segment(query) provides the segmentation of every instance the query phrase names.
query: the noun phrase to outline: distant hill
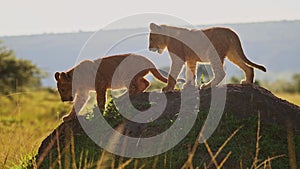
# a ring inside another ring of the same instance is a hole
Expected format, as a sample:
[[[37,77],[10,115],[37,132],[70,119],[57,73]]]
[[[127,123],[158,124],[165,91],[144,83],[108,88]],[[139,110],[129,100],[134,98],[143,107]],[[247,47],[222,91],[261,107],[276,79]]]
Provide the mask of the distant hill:
[[[17,57],[31,60],[41,68],[49,73],[50,77],[42,81],[45,86],[55,86],[53,75],[55,71],[61,71],[69,69],[81,60],[88,58],[96,58],[106,54],[110,55],[112,54],[133,52],[142,54],[148,57],[160,67],[168,67],[170,63],[167,51],[161,56],[148,51],[148,40],[147,36],[148,28],[143,28],[118,30],[101,30],[91,39],[86,47],[82,50],[82,48],[93,32],[84,32],[34,35],[24,36],[10,36],[0,37],[0,39],[4,41],[4,45],[15,51]],[[196,27],[201,28],[213,26],[225,26],[234,29],[240,36],[244,50],[249,59],[257,63],[265,65],[267,69],[267,73],[263,73],[256,71],[258,78],[271,80],[275,78],[282,77],[287,78],[295,73],[300,73],[299,62],[300,64],[300,21],[280,21],[276,22],[249,23],[237,24],[202,25]],[[233,75],[241,76],[242,72],[230,64],[226,63],[227,75],[229,77]]]

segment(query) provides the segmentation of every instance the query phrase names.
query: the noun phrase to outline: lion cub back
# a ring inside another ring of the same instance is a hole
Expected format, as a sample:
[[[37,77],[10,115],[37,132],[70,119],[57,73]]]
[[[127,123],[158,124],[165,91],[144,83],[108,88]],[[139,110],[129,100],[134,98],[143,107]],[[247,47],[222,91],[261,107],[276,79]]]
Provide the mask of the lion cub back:
[[[109,88],[116,89],[122,88],[124,87],[128,88],[129,85],[132,80],[133,79],[137,76],[144,76],[149,73],[150,69],[156,69],[154,65],[151,61],[140,55],[132,54],[124,54],[122,55],[116,55],[103,58],[95,60],[94,63],[99,66],[99,68],[97,74],[97,79],[96,79],[98,83],[102,83],[106,82],[109,87]]]

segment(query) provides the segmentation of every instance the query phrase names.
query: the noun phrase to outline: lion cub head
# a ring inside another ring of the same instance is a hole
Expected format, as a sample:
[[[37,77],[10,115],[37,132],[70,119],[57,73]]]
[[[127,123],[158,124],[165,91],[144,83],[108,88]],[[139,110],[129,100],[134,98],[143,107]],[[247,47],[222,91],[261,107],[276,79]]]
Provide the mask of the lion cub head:
[[[160,54],[164,51],[167,46],[167,37],[164,35],[163,34],[164,27],[157,25],[153,23],[151,23],[150,25],[150,29],[149,46],[149,50],[153,52],[158,52]]]
[[[73,101],[72,88],[72,75],[69,74],[65,72],[56,72],[55,75],[55,79],[57,82],[57,87],[62,101]]]

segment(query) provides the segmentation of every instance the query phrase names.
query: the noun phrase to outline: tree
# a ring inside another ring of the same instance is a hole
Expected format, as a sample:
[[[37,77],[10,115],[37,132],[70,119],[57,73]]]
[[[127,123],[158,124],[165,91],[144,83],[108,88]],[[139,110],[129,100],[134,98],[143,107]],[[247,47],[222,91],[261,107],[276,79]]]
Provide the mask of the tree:
[[[8,94],[10,93],[23,91],[27,89],[37,88],[41,86],[41,80],[45,75],[36,65],[31,62],[32,61],[16,58],[15,53],[11,50],[7,49],[4,45],[3,47],[1,40],[0,42],[0,93],[4,94]]]
[[[293,80],[295,84],[294,83],[295,87],[296,92],[300,93],[300,74],[294,74],[293,76]]]

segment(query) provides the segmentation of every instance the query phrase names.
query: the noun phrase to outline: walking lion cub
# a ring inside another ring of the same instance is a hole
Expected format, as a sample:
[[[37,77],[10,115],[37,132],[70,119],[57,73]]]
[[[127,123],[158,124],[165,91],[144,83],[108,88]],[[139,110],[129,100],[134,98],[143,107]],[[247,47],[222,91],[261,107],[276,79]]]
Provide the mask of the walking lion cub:
[[[237,34],[230,29],[221,27],[217,27],[200,30],[194,30],[164,25],[157,25],[151,22],[150,27],[149,50],[160,54],[167,48],[172,62],[169,73],[167,86],[163,88],[163,91],[169,91],[173,90],[176,83],[176,79],[180,72],[184,64],[186,64],[186,84],[190,84],[195,85],[197,62],[206,62],[210,63],[215,78],[208,83],[200,87],[203,88],[209,86],[216,86],[224,79],[225,75],[224,67],[223,66],[225,57],[226,57],[244,71],[246,79],[241,82],[244,84],[253,83],[254,77],[254,72],[253,68],[256,68],[266,72],[266,68],[265,67],[254,63],[248,60],[243,51],[240,40]]]
[[[91,61],[92,60],[84,60],[76,66],[65,72],[55,72],[55,78],[57,82],[57,87],[62,101],[73,101],[75,99],[73,107],[69,115],[63,118],[64,122],[76,118],[76,111],[80,110],[88,99],[90,90],[95,90],[97,95],[97,102],[100,110],[103,111],[105,107],[107,89],[114,89],[127,88],[130,95],[140,93],[146,90],[150,85],[149,81],[144,78],[149,72],[157,79],[167,84],[167,79],[162,76],[151,61],[142,56],[133,54],[125,54],[121,55],[117,55],[106,57]]]

